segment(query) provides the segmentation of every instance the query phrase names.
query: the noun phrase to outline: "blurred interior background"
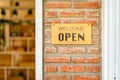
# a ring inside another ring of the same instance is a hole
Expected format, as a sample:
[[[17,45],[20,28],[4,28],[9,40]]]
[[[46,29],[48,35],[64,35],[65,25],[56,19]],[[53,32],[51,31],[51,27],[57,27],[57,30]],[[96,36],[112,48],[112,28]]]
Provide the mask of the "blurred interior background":
[[[35,0],[0,0],[0,80],[35,80]]]

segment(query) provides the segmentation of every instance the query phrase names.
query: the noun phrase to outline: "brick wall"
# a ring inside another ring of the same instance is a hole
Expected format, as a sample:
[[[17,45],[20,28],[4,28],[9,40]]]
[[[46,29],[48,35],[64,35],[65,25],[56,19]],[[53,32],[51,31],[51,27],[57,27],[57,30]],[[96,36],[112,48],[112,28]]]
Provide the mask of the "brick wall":
[[[44,18],[43,16],[44,22],[44,54],[43,52],[44,58],[44,80],[101,80],[101,73],[102,75],[101,68],[101,57],[100,59],[101,53],[101,0],[43,0],[44,8]],[[92,25],[92,44],[90,45],[52,45],[51,42],[51,24],[53,23],[91,23]]]

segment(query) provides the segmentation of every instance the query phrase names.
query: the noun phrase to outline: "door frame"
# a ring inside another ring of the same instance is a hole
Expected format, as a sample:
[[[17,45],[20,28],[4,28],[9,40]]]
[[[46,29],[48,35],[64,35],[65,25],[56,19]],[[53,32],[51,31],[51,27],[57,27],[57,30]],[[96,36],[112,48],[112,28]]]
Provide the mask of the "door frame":
[[[102,3],[103,1],[102,10],[103,14],[102,19],[102,25],[103,23],[102,28],[103,26],[102,31],[102,80],[120,80],[119,73],[120,71],[118,67],[120,67],[120,64],[118,63],[120,60],[119,58],[120,54],[119,55],[120,49],[119,51],[120,45],[120,35],[119,37],[120,32],[119,29],[120,31],[119,25],[120,27],[120,22],[119,24],[120,18],[120,9],[119,11],[120,5],[119,7],[120,1],[118,0],[103,0]]]
[[[36,21],[35,26],[36,24],[36,30],[35,28],[36,32],[36,39],[35,37],[36,41],[35,40],[36,44],[36,65],[35,66],[36,70],[35,68],[36,72],[35,71],[36,74],[36,80],[43,80],[43,59],[42,61],[43,57],[43,40],[42,36],[43,32],[43,20],[42,18],[43,16],[42,17],[43,13],[42,8],[43,10],[42,6],[43,8],[43,4],[42,0],[35,0],[35,4],[36,6],[35,10],[36,16],[35,17]]]

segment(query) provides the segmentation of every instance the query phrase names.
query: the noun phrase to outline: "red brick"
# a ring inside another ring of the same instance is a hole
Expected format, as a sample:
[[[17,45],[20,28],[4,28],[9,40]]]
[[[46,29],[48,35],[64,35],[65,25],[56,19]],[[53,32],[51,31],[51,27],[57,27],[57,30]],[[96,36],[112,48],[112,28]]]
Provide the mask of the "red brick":
[[[70,80],[70,76],[62,75],[45,75],[45,80]]]
[[[45,46],[44,51],[46,53],[56,53],[57,51],[57,49],[53,46],[51,45],[47,45],[49,46]]]
[[[100,76],[85,76],[75,75],[74,77],[73,75],[73,80],[100,80]]]
[[[60,66],[60,71],[63,72],[84,72],[85,71],[85,67],[83,66]]]
[[[51,26],[51,24],[54,24],[61,23],[61,20],[46,20],[45,22],[45,26]]]
[[[100,43],[98,38],[92,38],[92,44],[99,44]]]
[[[89,48],[88,49],[88,53],[96,54],[94,53],[100,53],[100,49],[97,47],[91,47]]]
[[[85,53],[85,48],[83,47],[59,47],[59,53],[66,53],[64,54],[69,53],[76,53],[74,54],[78,53],[76,54],[81,53]]]
[[[71,53],[71,47],[59,47],[59,53],[66,53],[64,54],[68,53]]]
[[[100,8],[100,3],[98,2],[76,2],[72,5],[74,5],[74,8]]]
[[[91,66],[87,67],[86,71],[89,72],[100,72],[100,66]]]
[[[84,17],[85,15],[85,11],[79,11],[78,13],[78,17]]]
[[[62,11],[61,13],[60,11],[60,17],[84,17],[85,15],[85,11],[77,12],[72,12],[68,11],[70,12],[66,11]]]
[[[66,23],[71,23],[71,20],[62,20],[64,24],[65,23],[68,24]]]
[[[72,61],[74,63],[99,63],[100,62],[100,58],[98,57],[74,57]]]
[[[72,47],[71,52],[74,53],[85,53],[85,48],[83,47]]]
[[[90,63],[99,63],[100,62],[100,58],[98,57],[87,57],[85,60],[85,62]]]
[[[48,8],[70,8],[71,7],[71,3],[69,2],[46,2],[45,7]]]
[[[74,20],[73,23],[87,23],[88,24],[89,23],[93,26],[99,26],[99,21],[97,20]]]
[[[89,11],[87,16],[90,18],[99,18],[100,16],[100,12],[98,11]]]
[[[55,66],[45,66],[45,72],[56,72],[57,71],[57,67]]]
[[[45,60],[44,61],[48,63],[66,63],[70,62],[70,57],[45,57]]]
[[[77,13],[75,12],[60,12],[60,17],[76,17],[77,15]]]
[[[49,12],[47,12],[46,15],[47,18],[53,18],[57,17],[57,12],[53,11]]]
[[[100,20],[101,19],[99,19],[101,15],[100,12],[101,5],[100,1],[95,0],[90,2],[91,1],[82,1],[77,2],[73,0],[74,1],[71,1],[67,0],[66,2],[62,1],[50,1],[45,1],[45,8],[44,25],[46,27],[45,30],[48,29],[50,30],[44,33],[44,44],[46,44],[44,48],[44,52],[45,54],[44,58],[44,62],[46,65],[44,66],[45,72],[45,76],[44,74],[45,80],[100,80],[100,76],[96,76],[96,75],[100,75],[101,71],[100,58],[100,54],[96,54],[96,53],[100,53],[101,51],[100,47],[99,47],[101,43],[100,39],[101,33],[101,29],[100,31],[99,25],[101,25]],[[94,45],[90,45],[86,46],[86,45],[81,46],[77,45],[78,46],[72,45],[51,45],[51,28],[48,28],[54,23],[56,24],[59,23],[88,23],[92,24],[92,44]],[[50,45],[53,46],[52,50],[51,47],[50,47],[45,50],[46,47]],[[49,53],[58,53],[56,54],[47,54]],[[87,53],[85,54],[79,54],[81,53]],[[90,53],[91,54],[87,56],[88,53]],[[78,74],[79,72],[81,75],[81,76]],[[85,75],[85,76],[82,75],[86,74]],[[83,10],[86,9],[85,11]],[[61,53],[63,54],[58,54]],[[66,54],[69,53],[71,54]],[[88,64],[90,65],[85,65]],[[73,77],[70,76],[72,75]],[[76,75],[78,76],[73,76]],[[49,27],[47,27],[48,25]],[[87,10],[88,9],[90,10]],[[58,19],[59,18],[61,19]],[[73,55],[75,56],[72,56]],[[84,65],[81,65],[82,64]],[[96,65],[97,64],[99,65]],[[98,74],[95,74],[96,73]],[[67,75],[64,75],[65,74]]]
[[[72,62],[75,63],[84,63],[85,61],[85,57],[76,57],[74,58],[73,58]]]

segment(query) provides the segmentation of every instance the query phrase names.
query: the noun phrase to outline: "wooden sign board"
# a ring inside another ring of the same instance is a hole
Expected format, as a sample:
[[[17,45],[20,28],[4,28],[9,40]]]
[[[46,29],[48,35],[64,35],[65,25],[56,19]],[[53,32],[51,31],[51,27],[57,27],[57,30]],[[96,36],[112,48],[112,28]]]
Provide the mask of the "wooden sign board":
[[[91,39],[92,41],[91,34],[91,24],[52,24],[52,44],[91,44]]]

